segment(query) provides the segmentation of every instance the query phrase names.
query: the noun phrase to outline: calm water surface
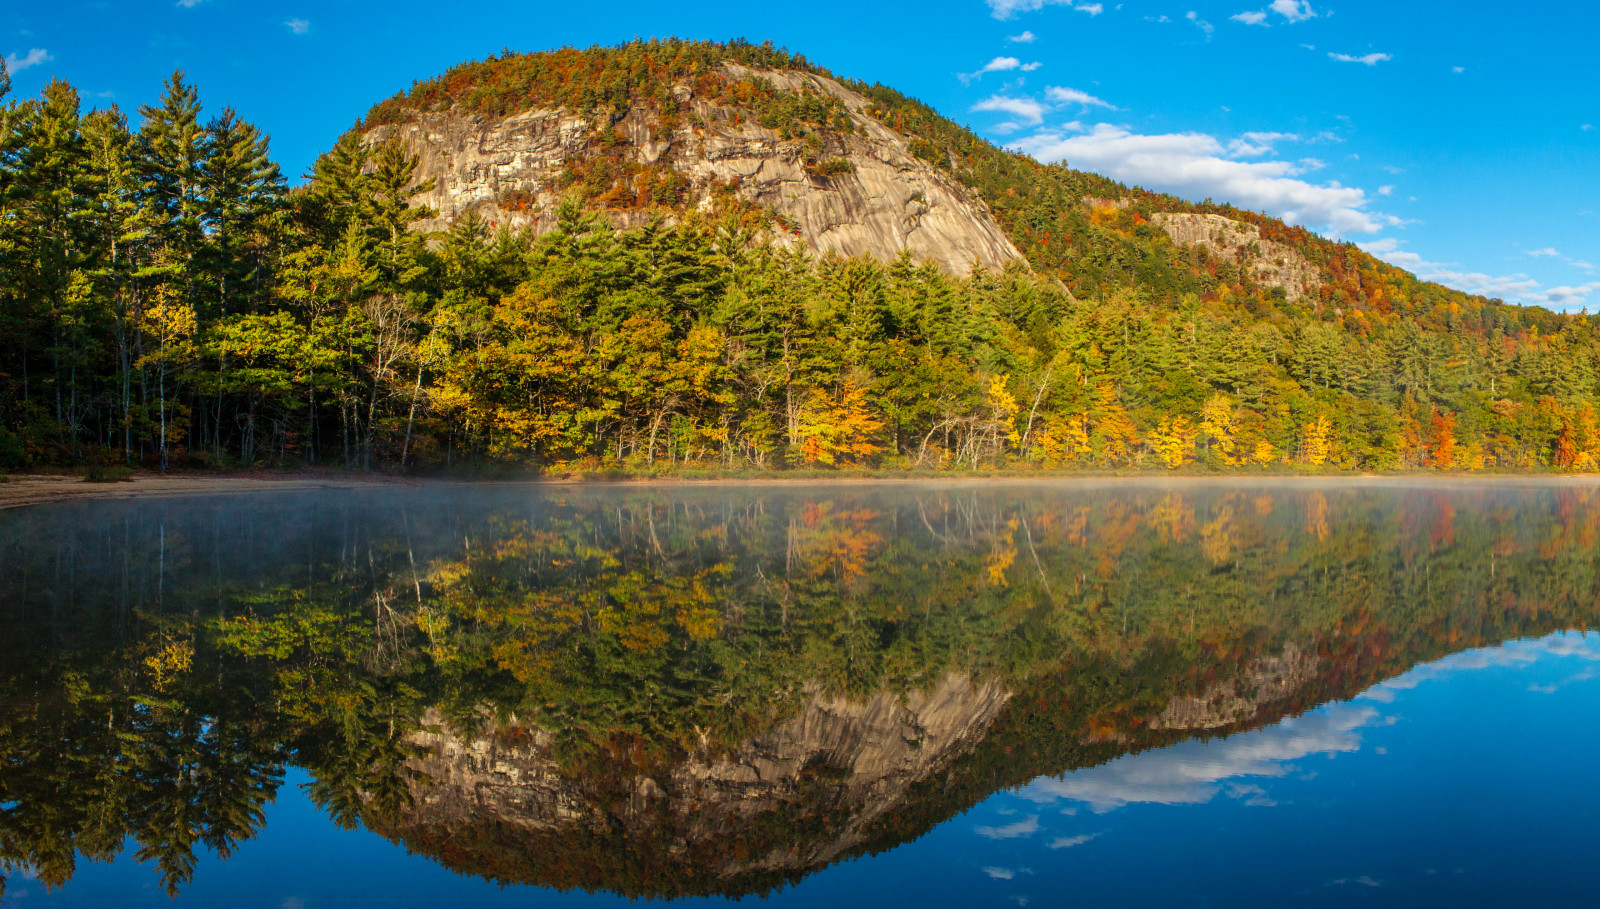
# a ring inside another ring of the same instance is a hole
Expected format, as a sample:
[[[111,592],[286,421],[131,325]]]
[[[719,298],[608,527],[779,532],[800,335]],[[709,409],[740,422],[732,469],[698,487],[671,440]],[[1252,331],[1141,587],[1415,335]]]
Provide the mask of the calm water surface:
[[[1065,484],[1030,486],[707,487],[658,490],[477,486],[65,504],[0,513],[0,856],[5,906],[555,906],[764,898],[771,905],[1593,905],[1600,792],[1591,783],[1600,734],[1600,496],[1595,488],[1563,485]]]

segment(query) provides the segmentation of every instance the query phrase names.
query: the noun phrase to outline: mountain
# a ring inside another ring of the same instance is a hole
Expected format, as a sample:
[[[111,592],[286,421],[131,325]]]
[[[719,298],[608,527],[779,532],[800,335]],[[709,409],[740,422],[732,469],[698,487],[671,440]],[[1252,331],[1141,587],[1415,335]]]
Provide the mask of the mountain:
[[[365,145],[396,139],[420,161],[414,183],[431,187],[414,198],[436,214],[417,223],[420,230],[443,230],[470,210],[492,222],[552,230],[562,195],[573,193],[621,229],[640,226],[654,213],[754,213],[781,238],[795,238],[814,253],[869,254],[887,262],[904,253],[964,276],[974,265],[995,270],[1020,257],[1086,296],[1120,284],[1213,294],[1230,285],[1279,293],[1291,301],[1363,311],[1455,305],[1480,310],[1491,302],[1419,280],[1347,244],[1336,243],[1264,215],[1152,193],[1006,151],[890,88],[842,78],[783,50],[736,41],[726,45],[676,42],[507,55],[461,65],[375,106],[357,129]]]
[[[422,230],[443,230],[466,212],[542,232],[554,229],[560,195],[571,190],[607,213],[618,228],[638,227],[655,211],[750,209],[771,214],[768,225],[819,253],[870,254],[889,261],[902,251],[963,276],[975,266],[994,269],[1021,257],[978,195],[911,151],[911,141],[872,118],[867,99],[824,76],[804,72],[764,70],[726,63],[705,78],[669,85],[671,117],[644,102],[606,110],[541,107],[499,116],[460,109],[419,110],[401,122],[376,126],[362,136],[370,144],[396,136],[420,163],[415,180],[433,187],[413,198],[438,213],[416,224]],[[765,98],[761,107],[732,99]],[[810,124],[809,131],[797,132],[795,123]]]

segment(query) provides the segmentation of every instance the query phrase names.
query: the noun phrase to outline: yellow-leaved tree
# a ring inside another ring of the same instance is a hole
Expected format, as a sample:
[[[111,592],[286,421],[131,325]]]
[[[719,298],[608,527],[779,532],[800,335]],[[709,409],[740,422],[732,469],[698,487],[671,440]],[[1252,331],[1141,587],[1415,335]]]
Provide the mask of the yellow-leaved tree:
[[[1196,431],[1186,416],[1181,415],[1173,418],[1163,418],[1149,438],[1149,443],[1169,469],[1175,469],[1193,461]]]
[[[1199,430],[1211,439],[1210,448],[1227,467],[1241,466],[1248,458],[1238,451],[1239,445],[1236,436],[1236,409],[1232,400],[1225,394],[1217,393],[1210,397],[1202,407]]]
[[[1320,466],[1326,462],[1330,452],[1331,420],[1325,415],[1319,415],[1316,419],[1306,424],[1304,437],[1302,443],[1302,455],[1304,463],[1311,466]]]
[[[797,427],[802,457],[810,464],[834,465],[840,462],[858,462],[882,449],[871,440],[883,424],[874,417],[866,399],[867,390],[853,381],[845,381],[835,398],[819,390],[813,390],[799,416]]]

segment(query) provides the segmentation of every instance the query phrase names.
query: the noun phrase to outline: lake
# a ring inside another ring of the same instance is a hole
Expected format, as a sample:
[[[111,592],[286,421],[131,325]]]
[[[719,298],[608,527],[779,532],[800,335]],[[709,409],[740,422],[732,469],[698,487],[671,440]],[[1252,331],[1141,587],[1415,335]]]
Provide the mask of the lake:
[[[771,906],[1366,905],[1592,905],[1600,794],[1591,780],[1600,727],[1600,487],[1556,482],[1285,481],[626,487],[456,485],[68,503],[0,513],[0,860],[6,906],[617,906],[642,898],[721,903],[758,897]]]

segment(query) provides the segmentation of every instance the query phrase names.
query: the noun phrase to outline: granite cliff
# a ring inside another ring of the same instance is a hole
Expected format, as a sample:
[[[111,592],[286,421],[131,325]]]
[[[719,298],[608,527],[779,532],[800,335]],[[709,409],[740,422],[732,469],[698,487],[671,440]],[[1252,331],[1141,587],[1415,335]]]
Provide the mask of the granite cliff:
[[[632,185],[667,179],[667,207],[715,214],[737,200],[775,215],[780,236],[818,253],[868,254],[888,261],[904,253],[964,276],[977,266],[994,270],[1022,257],[978,195],[913,151],[911,140],[878,121],[868,99],[828,77],[807,72],[758,69],[725,62],[715,79],[725,91],[712,98],[683,82],[670,86],[674,109],[665,117],[659,107],[641,102],[624,109],[577,111],[564,107],[529,109],[503,115],[469,110],[459,106],[416,112],[404,122],[374,126],[361,136],[369,146],[395,137],[419,162],[414,183],[432,187],[414,198],[436,213],[417,228],[439,231],[470,211],[489,221],[531,226],[540,233],[555,226],[557,206],[580,170],[606,158],[618,176],[597,204],[619,228],[637,226],[661,209],[637,204]],[[732,100],[746,93],[767,98],[774,93],[802,98],[832,111],[824,129],[794,130]]]

